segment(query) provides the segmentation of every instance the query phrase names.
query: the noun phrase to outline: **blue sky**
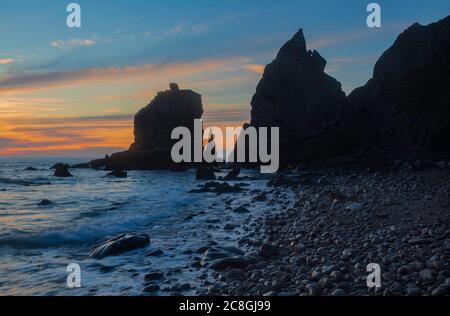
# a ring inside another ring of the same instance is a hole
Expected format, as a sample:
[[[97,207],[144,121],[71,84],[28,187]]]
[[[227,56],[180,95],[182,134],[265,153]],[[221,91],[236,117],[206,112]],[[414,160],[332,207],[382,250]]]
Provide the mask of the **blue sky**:
[[[249,117],[249,103],[261,74],[262,67],[273,59],[279,49],[299,28],[303,28],[309,47],[317,49],[328,61],[327,72],[339,80],[347,93],[370,79],[375,61],[393,42],[400,32],[413,23],[429,24],[450,14],[450,0],[420,1],[376,1],[382,6],[382,29],[369,29],[366,25],[366,6],[371,1],[351,0],[342,1],[236,0],[147,1],[141,0],[115,1],[100,0],[78,1],[82,10],[82,29],[68,29],[65,23],[67,15],[65,8],[70,1],[54,0],[34,1],[2,0],[0,6],[0,118],[19,123],[25,118],[40,126],[37,136],[28,130],[20,139],[11,139],[18,126],[0,129],[0,155],[11,153],[5,147],[21,148],[20,152],[27,155],[33,147],[33,153],[52,154],[59,150],[75,151],[81,148],[67,145],[80,137],[79,129],[83,130],[81,140],[88,152],[104,152],[115,149],[132,140],[129,124],[121,130],[120,142],[106,144],[98,150],[90,142],[101,142],[102,135],[90,136],[88,127],[77,127],[56,139],[44,141],[44,136],[50,137],[51,132],[45,133],[45,127],[55,123],[60,118],[101,118],[102,122],[108,117],[120,126],[151,99],[158,90],[166,89],[169,82],[177,81],[185,88],[191,88],[203,94],[206,116],[210,124],[239,124]],[[35,141],[25,141],[35,135]]]

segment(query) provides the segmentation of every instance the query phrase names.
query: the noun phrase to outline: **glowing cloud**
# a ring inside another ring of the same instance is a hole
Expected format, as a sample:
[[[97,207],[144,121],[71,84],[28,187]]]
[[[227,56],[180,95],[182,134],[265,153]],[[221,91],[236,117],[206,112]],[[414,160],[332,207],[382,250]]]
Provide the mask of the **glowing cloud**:
[[[92,46],[97,44],[98,43],[96,40],[88,39],[71,39],[66,41],[62,40],[58,40],[51,43],[51,46],[61,49],[72,47],[83,46]]]
[[[265,69],[265,66],[261,64],[247,64],[249,65],[245,65],[245,69],[258,74],[263,74]]]
[[[5,65],[12,64],[16,62],[16,60],[11,58],[3,58],[5,59],[0,59],[0,65]]]

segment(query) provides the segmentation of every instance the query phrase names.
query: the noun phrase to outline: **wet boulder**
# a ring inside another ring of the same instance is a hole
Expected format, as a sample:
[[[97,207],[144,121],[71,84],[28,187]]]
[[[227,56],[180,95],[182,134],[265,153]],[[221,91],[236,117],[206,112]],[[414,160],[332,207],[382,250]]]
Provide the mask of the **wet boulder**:
[[[233,168],[233,170],[232,170],[225,176],[224,180],[228,181],[232,180],[236,180],[238,177],[240,173],[241,169],[237,167],[238,168]]]
[[[108,177],[125,178],[127,178],[128,174],[128,173],[122,170],[115,170],[107,174]]]
[[[73,177],[73,175],[68,171],[69,166],[65,164],[59,164],[55,166],[55,170],[54,175],[56,177]]]
[[[210,269],[220,271],[228,269],[242,269],[253,263],[254,263],[254,259],[246,256],[236,256],[234,257],[230,257],[216,260],[212,262],[209,266]]]
[[[212,168],[204,167],[199,167],[196,172],[196,179],[199,180],[216,180],[216,177],[213,169]]]
[[[144,234],[122,234],[118,236],[105,242],[91,251],[89,256],[96,259],[101,259],[110,256],[115,256],[131,251],[141,248],[145,247],[150,244],[150,239],[148,235]]]

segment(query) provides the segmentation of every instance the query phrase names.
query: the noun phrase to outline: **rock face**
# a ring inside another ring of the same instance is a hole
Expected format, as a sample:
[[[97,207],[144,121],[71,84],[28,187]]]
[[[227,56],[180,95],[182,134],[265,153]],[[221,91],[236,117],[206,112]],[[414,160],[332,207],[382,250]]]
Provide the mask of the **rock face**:
[[[282,161],[294,160],[304,154],[312,154],[311,150],[322,151],[327,151],[332,144],[321,143],[320,148],[302,148],[305,141],[318,137],[328,130],[336,127],[340,119],[342,111],[346,104],[346,98],[339,82],[324,72],[326,62],[317,51],[308,51],[302,29],[296,35],[281,48],[275,60],[270,64],[266,66],[263,77],[259,83],[252,100],[251,125],[257,127],[280,127],[280,157]]]
[[[392,46],[381,57],[376,64],[373,77],[365,86],[356,89],[346,98],[338,81],[324,73],[326,62],[317,51],[307,51],[304,37],[301,30],[282,47],[276,59],[267,66],[252,101],[251,125],[257,127],[280,127],[280,162],[282,166],[316,159],[355,156],[366,160],[382,158],[410,156],[450,156],[450,68],[450,16],[440,21],[426,26],[414,24],[401,34]]]
[[[178,141],[171,140],[171,132],[177,127],[183,126],[188,128],[193,136],[194,132],[194,119],[201,119],[203,112],[203,108],[201,95],[190,90],[180,90],[177,84],[171,83],[170,90],[159,92],[152,102],[138,112],[135,117],[134,122],[134,127],[135,141],[128,151],[114,154],[106,160],[106,168],[110,170],[119,169],[125,170],[136,169],[168,169],[176,165],[172,162],[171,155],[172,146]]]
[[[369,143],[375,143],[380,146],[394,148],[400,152],[410,153],[420,151],[429,154],[450,154],[450,149],[450,17],[424,27],[416,23],[410,27],[399,36],[391,48],[384,53],[375,65],[373,77],[366,85],[353,91],[348,97],[351,112],[347,116],[346,126],[351,126],[348,142]]]

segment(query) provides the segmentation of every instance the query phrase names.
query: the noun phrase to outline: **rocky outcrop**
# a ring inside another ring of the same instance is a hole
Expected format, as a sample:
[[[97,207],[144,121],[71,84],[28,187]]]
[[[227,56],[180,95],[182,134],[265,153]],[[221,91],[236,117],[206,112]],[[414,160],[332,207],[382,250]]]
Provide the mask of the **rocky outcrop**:
[[[110,170],[157,169],[169,169],[177,167],[171,158],[171,151],[172,147],[177,141],[171,139],[171,133],[176,127],[185,126],[191,131],[191,135],[194,135],[194,119],[201,119],[203,112],[203,108],[201,95],[190,90],[180,90],[177,84],[170,84],[170,90],[159,92],[152,102],[138,112],[135,117],[134,122],[134,129],[135,141],[130,147],[128,151],[117,153],[105,159],[106,169]]]
[[[201,95],[190,90],[180,90],[177,84],[170,84],[170,91],[159,92],[152,102],[137,113],[134,120],[134,128],[135,142],[129,150],[137,151],[170,150],[174,142],[171,138],[171,134],[174,128],[181,126],[185,126],[191,130],[193,135],[194,119],[201,119],[203,112],[202,100]]]
[[[346,124],[347,143],[351,146],[362,144],[376,145],[385,149],[401,154],[423,153],[436,155],[450,154],[450,16],[440,21],[426,26],[415,23],[399,36],[393,45],[381,57],[375,65],[373,77],[366,85],[353,91],[349,96],[348,100],[351,106],[346,116]]]
[[[343,110],[346,104],[345,94],[342,90],[339,82],[325,73],[326,60],[316,51],[307,50],[303,31],[301,30],[281,48],[275,60],[265,68],[264,74],[258,85],[252,100],[251,125],[257,127],[280,127],[280,159],[285,162],[306,154],[312,154],[312,148],[301,147],[307,140],[315,138],[338,124]],[[313,149],[319,152],[328,151],[331,144],[322,143],[321,148]]]
[[[414,24],[401,34],[392,46],[381,57],[376,64],[373,77],[366,85],[355,90],[346,98],[338,81],[324,73],[326,62],[317,51],[307,51],[304,37],[301,30],[281,48],[276,59],[267,66],[252,101],[251,127],[280,127],[280,160],[282,167],[300,162],[352,157],[359,161],[368,159],[384,161],[388,158],[406,156],[446,156],[450,154],[450,64],[450,16],[440,21],[426,26]]]

